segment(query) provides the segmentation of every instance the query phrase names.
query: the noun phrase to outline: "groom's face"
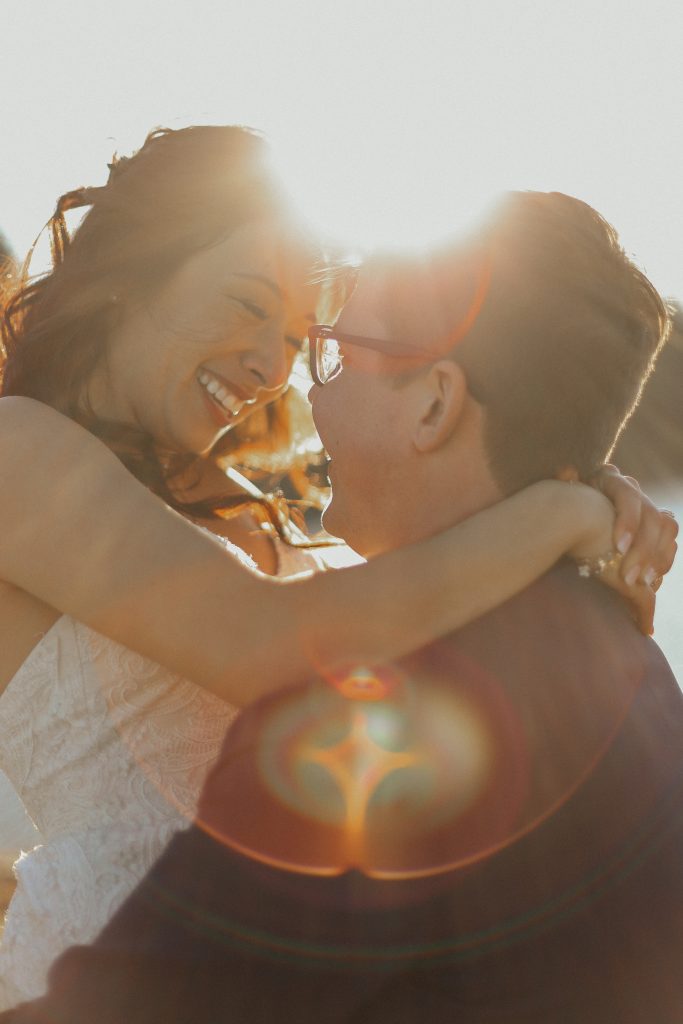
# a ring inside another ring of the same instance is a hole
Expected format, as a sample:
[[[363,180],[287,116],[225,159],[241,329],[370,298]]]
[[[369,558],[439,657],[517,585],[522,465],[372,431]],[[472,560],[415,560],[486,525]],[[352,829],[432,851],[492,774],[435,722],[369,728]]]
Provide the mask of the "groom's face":
[[[341,373],[323,386],[313,385],[310,395],[315,423],[330,460],[328,471],[332,489],[331,497],[323,516],[324,527],[331,534],[342,537],[356,550],[367,557],[390,548],[401,516],[402,496],[410,483],[409,403],[403,388],[397,388],[388,368],[388,358],[377,352],[351,344],[341,345],[343,361]],[[386,327],[374,310],[372,281],[362,279],[337,322],[339,331],[347,334],[391,340]]]

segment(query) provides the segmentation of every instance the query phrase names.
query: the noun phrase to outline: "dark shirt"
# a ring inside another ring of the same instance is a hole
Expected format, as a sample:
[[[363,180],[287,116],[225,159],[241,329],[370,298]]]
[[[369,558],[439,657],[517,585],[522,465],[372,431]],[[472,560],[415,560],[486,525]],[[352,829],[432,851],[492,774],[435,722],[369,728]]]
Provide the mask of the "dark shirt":
[[[239,716],[205,789],[194,826],[179,835],[92,946],[73,949],[56,961],[47,997],[0,1017],[1,1024],[116,1024],[286,1021],[290,1024],[463,1024],[681,1024],[683,1012],[683,697],[657,645],[637,632],[617,596],[563,566],[476,623],[365,679],[368,700],[347,700],[330,684],[309,683],[261,700]]]

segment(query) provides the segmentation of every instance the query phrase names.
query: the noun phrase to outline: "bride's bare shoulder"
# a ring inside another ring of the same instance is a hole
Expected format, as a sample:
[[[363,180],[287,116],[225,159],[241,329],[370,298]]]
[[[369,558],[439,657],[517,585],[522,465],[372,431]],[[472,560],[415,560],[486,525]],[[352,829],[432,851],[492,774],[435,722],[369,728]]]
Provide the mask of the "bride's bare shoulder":
[[[36,542],[41,531],[53,528],[48,510],[53,505],[52,494],[64,476],[63,463],[77,464],[83,449],[85,430],[44,403],[24,397],[2,397],[0,401],[0,496],[0,551],[2,567],[0,574],[9,576],[14,558],[24,547],[29,554],[36,549]],[[2,650],[0,654],[0,694],[25,659],[40,635],[46,631],[59,615],[53,608],[5,579],[0,584],[0,616],[3,626]],[[67,483],[64,497],[68,495],[71,486]]]
[[[82,427],[43,403],[24,397],[2,397],[0,401],[0,578],[30,590],[23,571],[42,557],[43,547],[49,536],[52,550],[68,542],[69,534],[96,520],[96,514],[122,489],[129,476],[109,449]]]
[[[21,396],[5,396],[0,399],[0,416],[4,422],[10,424],[15,423],[29,426],[30,422],[42,423],[65,421],[70,422],[74,426],[73,422],[50,406],[42,402],[32,398]]]
[[[5,396],[0,399],[0,458],[11,457],[12,453],[23,456],[30,445],[36,455],[42,449],[54,450],[64,445],[79,445],[91,448],[96,446],[106,450],[91,434],[68,417],[46,404],[37,400],[21,396]],[[36,450],[36,443],[42,447]]]
[[[62,492],[72,484],[76,484],[80,472],[107,474],[113,472],[118,460],[106,446],[81,426],[49,406],[34,399],[16,396],[0,397],[0,468],[2,513],[6,515],[16,502],[24,502],[29,496],[37,498],[42,489],[46,500],[50,498],[51,481],[59,481]]]

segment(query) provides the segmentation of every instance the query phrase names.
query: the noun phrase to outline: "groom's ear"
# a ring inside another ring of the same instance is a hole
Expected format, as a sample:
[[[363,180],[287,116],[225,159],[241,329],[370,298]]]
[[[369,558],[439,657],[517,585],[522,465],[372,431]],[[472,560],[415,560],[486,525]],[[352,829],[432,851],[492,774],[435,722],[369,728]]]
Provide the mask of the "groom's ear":
[[[462,368],[452,360],[444,359],[432,365],[424,376],[420,377],[420,393],[417,405],[418,416],[414,422],[413,441],[417,450],[421,452],[428,452],[436,450],[450,438],[463,414],[467,395],[467,380]]]

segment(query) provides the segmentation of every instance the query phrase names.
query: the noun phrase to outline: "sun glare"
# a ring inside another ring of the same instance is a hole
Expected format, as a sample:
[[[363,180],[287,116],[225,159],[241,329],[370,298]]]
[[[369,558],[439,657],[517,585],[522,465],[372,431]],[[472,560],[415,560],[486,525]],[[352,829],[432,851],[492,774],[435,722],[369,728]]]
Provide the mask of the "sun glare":
[[[358,249],[422,246],[468,229],[497,194],[508,189],[560,190],[585,199],[616,225],[626,247],[664,293],[673,297],[683,294],[680,254],[683,208],[677,171],[683,154],[677,125],[683,100],[683,65],[679,57],[683,8],[671,0],[635,0],[625,8],[622,0],[558,2],[542,10],[531,0],[512,5],[496,0],[435,0],[422,8],[411,0],[315,0],[294,0],[282,6],[259,0],[240,6],[206,0],[198,5],[179,0],[165,16],[161,36],[156,8],[122,0],[115,10],[102,0],[70,0],[74,23],[79,24],[79,48],[66,65],[52,43],[61,30],[59,10],[46,7],[37,20],[33,3],[14,7],[0,80],[11,99],[3,126],[6,158],[0,166],[0,227],[21,257],[64,190],[101,181],[113,151],[130,152],[154,126],[180,127],[189,123],[241,123],[262,129],[274,142],[288,180],[310,218],[336,240]],[[26,65],[41,71],[27,77]]]
[[[435,166],[435,153],[428,153],[430,167],[402,158],[401,153],[380,134],[358,132],[352,146],[363,151],[362,164],[349,161],[338,146],[330,150],[325,160],[312,163],[301,158],[301,148],[278,139],[278,164],[291,192],[301,208],[319,230],[341,244],[362,252],[378,249],[421,249],[447,236],[465,234],[481,217],[502,190],[501,183],[491,175],[480,175],[476,181],[464,174],[460,178],[452,165],[457,163],[455,152],[441,152],[441,167]],[[430,141],[431,150],[435,149],[435,140]]]

